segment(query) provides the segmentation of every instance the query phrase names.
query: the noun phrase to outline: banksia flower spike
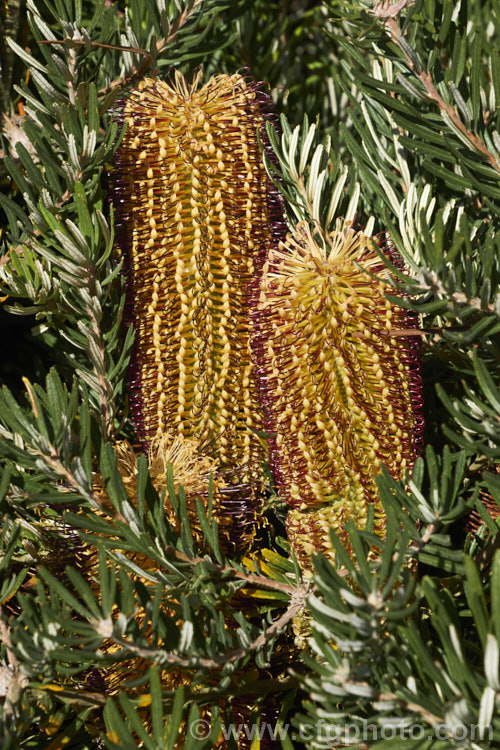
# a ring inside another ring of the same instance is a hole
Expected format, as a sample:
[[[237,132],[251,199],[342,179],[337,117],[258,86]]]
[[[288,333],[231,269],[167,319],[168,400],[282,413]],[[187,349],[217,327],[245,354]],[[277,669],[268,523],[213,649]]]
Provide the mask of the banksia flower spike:
[[[172,428],[180,435],[198,440],[218,461],[222,470],[240,468],[241,482],[259,477],[264,445],[255,432],[262,428],[252,370],[247,291],[256,271],[256,252],[270,247],[273,240],[270,226],[271,186],[264,170],[256,133],[263,124],[268,98],[257,84],[237,74],[215,76],[202,86],[200,72],[190,86],[177,71],[172,83],[146,78],[126,99],[119,114],[128,126],[115,163],[121,239],[129,258],[128,278],[130,311],[137,328],[131,387],[134,415],[140,435],[147,441]]]
[[[374,504],[377,530],[382,533],[384,522],[382,507],[378,499],[375,478],[384,463],[394,477],[400,477],[412,465],[417,454],[422,430],[421,391],[415,346],[405,332],[413,323],[409,314],[384,298],[385,283],[372,278],[386,269],[370,238],[340,222],[325,244],[302,223],[278,250],[271,253],[264,270],[255,319],[256,330],[254,341],[267,427],[271,435],[271,457],[274,475],[284,499],[292,506],[287,522],[289,534],[298,554],[307,559],[313,551],[329,551],[328,527],[340,528],[349,518],[363,528],[369,504]]]
[[[238,518],[245,527],[252,523],[259,492],[254,487],[262,477],[261,464],[267,452],[260,433],[262,426],[250,348],[251,323],[247,308],[249,287],[259,270],[259,261],[275,243],[278,196],[265,171],[256,134],[268,115],[271,100],[260,85],[237,74],[215,76],[202,86],[200,71],[191,85],[176,71],[171,84],[155,79],[144,79],[122,104],[119,115],[128,127],[118,151],[114,171],[119,240],[128,259],[128,314],[137,328],[131,375],[131,406],[139,437],[147,443],[169,430],[198,442],[200,450],[216,460],[225,481],[224,502],[228,513]]]

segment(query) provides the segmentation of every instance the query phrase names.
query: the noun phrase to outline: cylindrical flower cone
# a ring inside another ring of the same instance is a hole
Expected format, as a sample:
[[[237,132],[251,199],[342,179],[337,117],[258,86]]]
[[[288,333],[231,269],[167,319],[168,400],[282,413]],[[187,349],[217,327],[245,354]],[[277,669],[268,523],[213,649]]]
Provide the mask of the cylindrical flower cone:
[[[412,315],[385,299],[386,284],[372,276],[382,274],[385,268],[371,238],[340,223],[325,243],[302,223],[278,250],[271,253],[263,274],[259,299],[256,305],[254,343],[266,423],[271,437],[271,458],[274,474],[282,497],[292,508],[288,518],[288,532],[298,555],[305,561],[314,550],[331,551],[328,535],[330,525],[339,530],[349,518],[363,529],[369,505],[375,504],[376,531],[383,533],[384,517],[374,480],[384,463],[394,477],[401,477],[414,463],[422,433],[420,376],[414,340],[404,333],[413,325]]]
[[[251,323],[248,313],[248,292],[262,268],[262,259],[277,243],[276,236],[283,224],[280,200],[265,171],[257,136],[269,115],[271,101],[262,86],[238,74],[214,76],[202,86],[200,72],[189,85],[177,71],[170,83],[148,78],[135,88],[121,106],[119,117],[128,126],[116,157],[114,176],[119,242],[127,257],[128,313],[136,331],[130,378],[132,414],[139,438],[148,444],[168,430],[197,441],[201,452],[216,460],[225,487],[220,496],[222,514],[233,519],[232,545],[240,546],[240,528],[245,536],[261,507],[262,464],[267,452],[253,368],[250,343]]]
[[[274,189],[266,176],[256,133],[265,123],[265,110],[270,100],[261,87],[238,74],[215,76],[202,86],[200,73],[190,85],[176,72],[171,83],[146,78],[126,99],[119,114],[128,127],[117,154],[115,172],[120,243],[128,256],[128,300],[136,335],[131,383],[133,416],[140,436],[147,441],[173,429],[180,435],[196,439],[208,454],[216,458],[222,471],[237,471],[241,483],[260,478],[265,448],[257,432],[263,429],[251,359],[247,291],[256,271],[256,254],[271,249],[274,242],[272,228]]]

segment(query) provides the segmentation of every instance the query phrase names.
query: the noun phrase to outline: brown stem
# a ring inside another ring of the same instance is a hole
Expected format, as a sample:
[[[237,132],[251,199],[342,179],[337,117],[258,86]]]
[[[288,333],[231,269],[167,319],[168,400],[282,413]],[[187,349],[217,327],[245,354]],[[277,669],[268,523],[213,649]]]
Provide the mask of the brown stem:
[[[5,691],[1,693],[5,698],[5,702],[3,706],[3,720],[5,721],[14,716],[14,708],[19,701],[23,690],[29,680],[19,671],[17,659],[12,650],[12,645],[10,635],[10,629],[6,622],[0,616],[0,642],[5,645],[9,666],[0,666],[1,682],[6,684]]]
[[[430,541],[432,536],[437,530],[438,526],[434,523],[427,524],[427,526],[423,535],[419,539],[415,539],[409,546],[409,551],[417,553],[421,551],[422,547]]]
[[[67,38],[59,40],[40,40],[38,44],[66,45],[71,48],[73,46],[80,46],[91,45],[89,46],[119,51],[129,52],[134,54],[149,55],[149,51],[141,48],[110,44],[93,41],[88,42],[81,39],[76,39]]]
[[[435,272],[431,272],[430,275],[432,286],[429,288],[435,293],[441,294],[442,296],[451,298],[456,304],[461,305],[467,304],[481,311],[485,311],[492,313],[496,313],[496,306],[492,303],[488,303],[484,308],[480,299],[476,298],[469,298],[461,292],[457,292],[449,293],[439,277]]]
[[[15,41],[18,36],[20,21],[21,0],[10,0],[2,5],[2,22],[0,26],[0,68],[1,72],[0,79],[0,113],[7,115],[9,111],[9,106],[14,66],[15,54],[13,50],[7,42],[10,38]]]
[[[192,691],[188,685],[185,689],[185,694],[188,693],[194,700],[206,702],[211,702],[225,695],[229,695],[231,698],[239,696],[248,696],[249,689],[248,684],[236,684],[232,683],[229,689],[221,690],[211,688],[201,689],[198,686]],[[300,680],[296,677],[290,676],[280,679],[264,679],[252,681],[251,686],[252,694],[256,695],[280,693],[287,693],[300,685]],[[175,691],[172,691],[171,695],[175,696]]]
[[[443,724],[443,717],[437,716],[429,711],[419,704],[414,702],[405,701],[400,698],[394,693],[390,692],[386,693],[379,693],[376,699],[378,701],[383,700],[392,701],[394,700],[399,702],[402,708],[421,715],[431,726]]]
[[[373,15],[381,19],[389,35],[402,52],[409,68],[420,81],[424,87],[429,97],[439,108],[441,112],[445,112],[455,126],[469,142],[473,148],[480,152],[497,173],[500,173],[500,166],[495,157],[488,149],[481,139],[468,128],[462,121],[457,111],[450,105],[445,102],[435,87],[431,74],[422,70],[415,56],[409,54],[408,44],[404,38],[397,17],[398,13],[409,4],[403,0],[391,6],[386,2],[380,3],[373,11]]]
[[[248,574],[242,571],[236,571],[229,566],[220,565],[216,567],[220,574],[229,574],[235,578],[246,581],[250,585],[278,591],[289,595],[292,599],[299,589],[296,585],[284,583],[249,573]],[[187,562],[193,564],[204,562],[204,558],[190,558],[172,547],[168,547],[166,551],[170,555],[183,562]]]
[[[108,378],[105,373],[105,347],[98,318],[90,307],[86,307],[97,341],[97,346],[99,354],[99,368],[94,361],[92,362],[94,371],[99,387],[99,397],[101,409],[101,417],[103,425],[103,432],[110,440],[113,436],[114,430],[113,405],[110,401],[110,394],[112,394],[112,387]],[[88,276],[92,281],[90,292],[93,297],[95,293],[95,285],[93,282],[93,277]]]
[[[404,8],[413,3],[415,0],[399,0],[393,4],[391,4],[390,0],[382,0],[373,8],[372,15],[382,19],[394,18],[398,16]]]
[[[110,507],[94,492],[82,486],[78,480],[72,472],[64,466],[57,451],[53,446],[49,446],[50,455],[38,449],[30,448],[30,452],[35,455],[40,456],[50,469],[60,477],[71,489],[79,494],[108,516],[110,515]],[[114,519],[124,523],[126,523],[125,517],[115,512]]]
[[[152,56],[150,51],[142,48],[130,47],[77,39],[66,38],[61,40],[40,40],[40,44],[66,45],[74,49],[78,46],[89,46],[119,51],[126,51],[133,54],[143,55],[143,59],[133,68],[131,73],[111,82],[108,87],[99,91],[99,97],[105,97],[114,89],[131,83],[138,78],[145,74],[152,62]],[[184,10],[174,21],[171,26],[170,32],[167,37],[161,39],[156,42],[156,54],[158,54],[169,44],[173,42],[180,29],[186,24],[192,14],[205,0],[195,0],[191,8]]]
[[[165,653],[153,648],[143,648],[135,645],[123,638],[113,636],[112,641],[142,658],[148,658],[153,660],[161,654],[162,662],[186,668],[196,668],[217,669],[225,664],[235,662],[260,649],[274,637],[280,633],[305,605],[307,597],[312,590],[310,584],[296,586],[290,603],[285,612],[254,640],[246,646],[231,650],[212,659],[198,656],[185,656],[173,653]]]
[[[185,24],[188,20],[191,15],[205,0],[195,0],[191,8],[186,8],[181,15],[176,18],[172,24],[170,32],[166,40],[166,43],[170,43],[174,39],[178,32]]]
[[[59,454],[55,447],[49,444],[48,449],[49,453],[40,450],[32,447],[29,448],[30,452],[35,455],[40,456],[49,467],[65,482],[74,490],[80,494],[102,510],[109,511],[97,494],[82,486],[76,477],[62,462]],[[23,382],[27,391],[28,396],[36,419],[38,416],[38,411],[33,391],[30,383],[27,378],[23,378]],[[122,518],[119,520],[126,520]]]
[[[436,531],[437,529],[437,525],[433,523],[430,523],[426,528],[424,535],[421,538],[421,544],[425,544],[429,542],[432,536]]]
[[[9,663],[14,671],[18,666],[17,659],[15,655],[12,651],[12,646],[10,636],[10,629],[6,622],[0,616],[0,640],[6,647],[8,658]]]

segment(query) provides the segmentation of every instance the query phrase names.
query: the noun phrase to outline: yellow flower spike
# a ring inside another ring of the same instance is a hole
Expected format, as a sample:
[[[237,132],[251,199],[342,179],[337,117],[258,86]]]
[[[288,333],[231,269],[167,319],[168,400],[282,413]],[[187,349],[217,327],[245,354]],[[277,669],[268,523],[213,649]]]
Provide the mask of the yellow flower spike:
[[[196,439],[218,462],[222,471],[238,468],[240,482],[261,478],[260,464],[266,452],[256,432],[262,428],[252,369],[247,294],[256,269],[256,249],[264,253],[273,243],[270,221],[271,188],[262,162],[256,131],[264,125],[263,92],[239,74],[214,76],[203,86],[200,72],[189,85],[177,71],[171,83],[146,78],[125,100],[120,116],[128,126],[115,163],[121,243],[128,249],[129,306],[137,330],[131,387],[133,411],[139,434],[148,441],[173,428],[179,435]]]
[[[339,531],[349,518],[363,529],[369,505],[374,504],[376,532],[383,533],[385,521],[375,481],[383,463],[394,477],[401,477],[416,459],[422,432],[421,387],[415,344],[405,332],[415,324],[410,314],[385,299],[386,284],[372,277],[384,273],[385,267],[374,246],[374,240],[340,222],[324,244],[312,233],[308,225],[301,224],[279,249],[271,253],[262,278],[260,296],[256,305],[254,342],[267,428],[272,437],[271,456],[274,474],[282,496],[292,508],[287,521],[289,536],[300,559],[306,566],[311,554],[320,550],[331,556],[333,552],[327,530],[332,526]]]
[[[136,331],[130,378],[132,416],[140,438],[148,445],[168,431],[197,442],[201,452],[215,459],[226,486],[222,510],[236,521],[233,544],[238,547],[239,528],[248,529],[261,506],[262,463],[266,456],[266,444],[259,435],[263,429],[250,348],[251,322],[247,311],[249,290],[262,266],[262,259],[276,243],[276,216],[282,221],[280,200],[265,171],[256,132],[263,127],[272,103],[262,86],[238,74],[214,76],[204,85],[199,72],[190,85],[177,70],[169,83],[153,78],[143,80],[122,103],[118,118],[128,125],[114,164],[115,201],[118,221],[118,242],[127,259],[128,311]]]

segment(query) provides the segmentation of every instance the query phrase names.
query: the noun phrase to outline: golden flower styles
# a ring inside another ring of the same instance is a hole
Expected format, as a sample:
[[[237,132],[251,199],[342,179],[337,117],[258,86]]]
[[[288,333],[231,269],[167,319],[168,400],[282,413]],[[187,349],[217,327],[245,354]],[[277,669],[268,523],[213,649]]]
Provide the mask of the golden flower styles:
[[[408,313],[385,298],[386,283],[376,277],[386,269],[372,239],[341,222],[324,243],[303,223],[277,251],[272,251],[265,267],[256,308],[254,341],[267,427],[271,438],[271,457],[274,474],[284,500],[292,507],[288,517],[288,530],[293,545],[304,560],[318,550],[331,553],[327,529],[332,526],[339,530],[349,518],[363,529],[369,504],[375,504],[376,531],[382,532],[385,519],[374,480],[384,463],[394,477],[400,477],[412,466],[418,450],[422,428],[420,383],[415,347],[407,333],[413,322]]]
[[[236,472],[239,484],[259,479],[266,446],[257,433],[262,429],[251,357],[247,291],[256,274],[256,254],[268,251],[274,243],[272,219],[277,195],[266,175],[257,138],[257,130],[263,126],[269,99],[259,85],[237,74],[215,76],[202,86],[200,72],[190,85],[176,72],[171,83],[146,78],[124,101],[119,115],[128,125],[115,162],[119,241],[128,256],[129,313],[137,328],[131,382],[132,409],[139,435],[147,442],[169,430],[198,441],[204,452],[217,459],[220,471]]]

